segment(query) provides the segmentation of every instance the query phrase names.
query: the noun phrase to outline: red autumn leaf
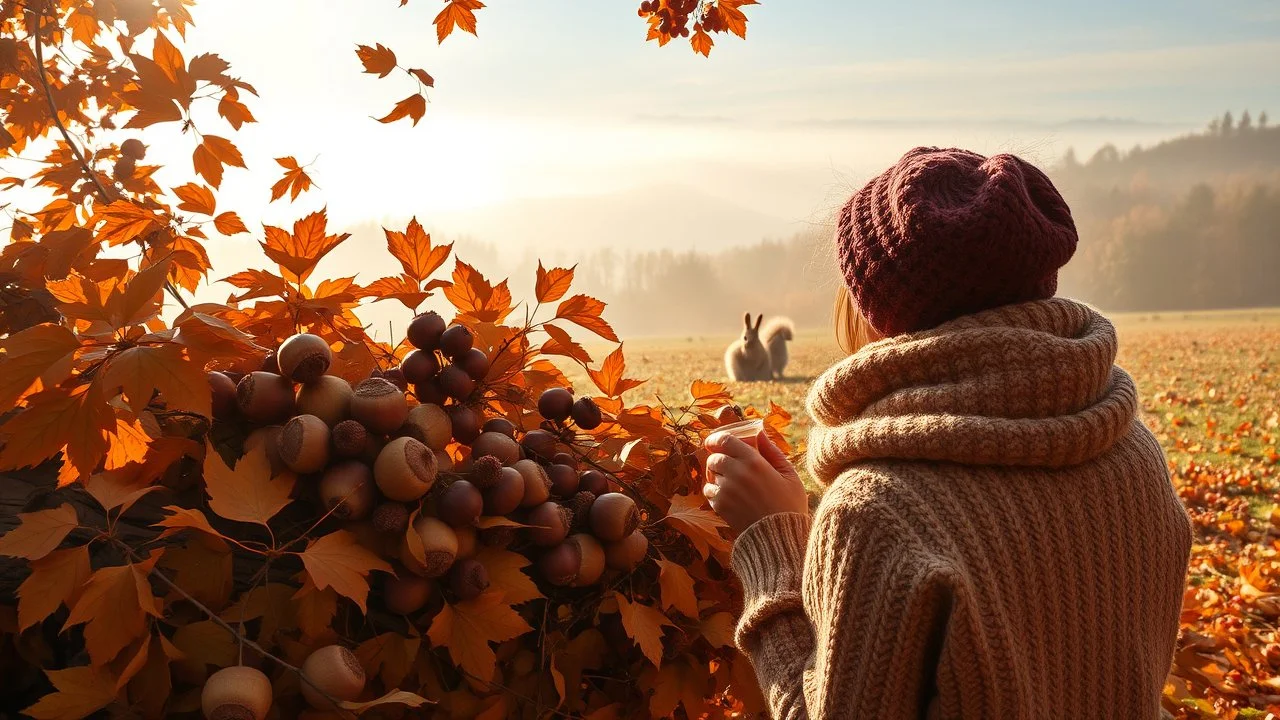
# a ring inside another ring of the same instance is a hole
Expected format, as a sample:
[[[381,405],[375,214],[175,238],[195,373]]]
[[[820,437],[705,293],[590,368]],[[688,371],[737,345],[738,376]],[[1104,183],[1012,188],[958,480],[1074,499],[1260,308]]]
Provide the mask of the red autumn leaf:
[[[372,571],[392,572],[391,566],[357,542],[356,537],[346,530],[337,530],[311,543],[300,556],[308,575],[319,591],[331,586],[339,594],[352,600],[359,606],[362,612],[366,610],[366,600],[369,590],[367,575]]]
[[[220,539],[225,537],[212,527],[202,511],[198,509],[170,505],[162,508],[171,513],[153,524],[154,526],[164,528],[164,531],[157,537],[162,538],[174,535],[185,530],[195,530]]]
[[[426,98],[421,93],[416,93],[398,102],[388,114],[376,120],[382,123],[390,123],[406,117],[411,118],[414,127],[425,114],[426,108]]]
[[[742,38],[746,39],[746,29],[747,19],[744,13],[740,10],[740,6],[758,4],[757,0],[718,0],[717,4],[722,20],[729,31]]]
[[[207,183],[216,188],[220,187],[224,166],[238,167],[242,168],[246,167],[241,154],[237,147],[227,139],[213,135],[205,135],[200,145],[197,146],[193,154],[193,163],[195,171],[203,177]]]
[[[216,200],[214,194],[208,187],[192,183],[188,183],[183,185],[173,188],[174,193],[183,201],[178,205],[179,209],[207,215],[214,215],[216,207]]]
[[[381,78],[386,76],[395,69],[397,62],[394,52],[378,42],[375,47],[364,45],[358,45],[356,52],[364,67],[364,73],[376,74]]]
[[[131,464],[144,462],[149,450],[152,439],[140,420],[124,412],[117,415],[115,429],[107,434],[108,448],[104,464],[105,476],[111,475]]]
[[[714,40],[699,24],[690,38],[691,45],[694,51],[708,57],[714,43]]]
[[[543,330],[550,336],[549,340],[543,344],[539,351],[543,354],[567,356],[586,367],[593,360],[588,352],[579,344],[573,341],[567,332],[555,325],[548,324],[543,326]]]
[[[88,545],[54,551],[41,558],[31,562],[31,573],[18,588],[18,630],[22,631],[42,621],[57,610],[62,605],[73,606],[91,572]]]
[[[604,361],[599,370],[587,369],[588,374],[599,389],[608,397],[617,397],[630,390],[642,385],[644,381],[624,378],[625,368],[625,361],[623,355],[623,346],[619,345]]]
[[[690,392],[695,401],[695,405],[701,408],[715,407],[726,404],[732,401],[732,396],[727,387],[722,383],[700,380],[695,380],[691,386]]]
[[[569,289],[573,279],[576,266],[568,268],[553,268],[549,271],[544,269],[540,260],[538,264],[535,297],[539,303],[546,303],[558,301],[566,294]]]
[[[122,292],[114,292],[108,297],[104,307],[108,312],[110,324],[116,329],[142,324],[154,317],[160,312],[161,296],[168,273],[173,261],[171,255],[142,269],[125,283]]]
[[[655,667],[660,667],[662,658],[662,627],[675,625],[662,612],[646,604],[630,602],[622,593],[614,592],[624,630],[634,640],[644,654]]]
[[[695,593],[695,584],[693,579],[685,568],[664,558],[658,561],[660,571],[659,579],[663,609],[674,608],[681,613],[692,618],[698,617],[699,612],[697,600]]]
[[[211,416],[211,400],[206,374],[201,365],[191,361],[182,345],[167,344],[155,346],[136,346],[112,356],[107,365],[103,377],[103,384],[110,389],[121,388],[135,413],[144,410],[152,400],[154,392],[159,391],[169,409],[189,411],[207,417]]]
[[[224,235],[231,235],[248,232],[247,228],[235,212],[229,211],[220,214],[214,218],[214,225],[218,232]]]
[[[20,557],[30,560],[39,560],[54,551],[72,530],[79,526],[75,507],[69,504],[63,504],[55,508],[18,514],[19,524],[0,538],[0,556]]]
[[[96,381],[67,390],[56,389],[43,391],[32,396],[26,410],[0,426],[0,440],[4,446],[0,453],[0,470],[35,466],[65,448],[64,464],[69,462],[76,470],[75,477],[89,477],[107,451],[106,433],[114,426],[114,414],[106,403],[100,383]],[[59,480],[61,486],[70,483]]]
[[[284,278],[265,270],[246,270],[221,280],[238,288],[244,289],[248,292],[233,298],[238,303],[246,300],[267,297],[289,298],[294,294],[294,290]]]
[[[204,464],[204,482],[210,498],[209,507],[219,516],[230,520],[264,525],[289,503],[294,484],[294,476],[288,472],[273,478],[265,449],[259,446],[248,451],[236,464],[234,469],[227,467],[214,447],[208,446]]]
[[[118,690],[115,678],[107,670],[88,666],[79,666],[60,670],[45,670],[46,674],[56,691],[44,696],[38,702],[23,710],[23,714],[37,720],[69,720],[90,716],[115,701]]]
[[[406,275],[416,280],[420,283],[426,280],[445,262],[453,248],[452,243],[432,247],[430,234],[426,233],[415,217],[411,219],[404,233],[384,228],[389,252],[401,263]]]
[[[433,620],[428,635],[434,646],[447,648],[452,659],[465,672],[485,683],[494,677],[496,658],[490,643],[504,642],[529,632],[533,629],[502,597],[500,592],[487,592],[472,600],[445,605]]]
[[[301,193],[307,191],[312,185],[312,181],[303,168],[299,166],[295,158],[289,156],[275,159],[278,164],[286,170],[283,177],[272,186],[271,201],[279,200],[287,191],[290,195],[290,200],[296,200]]]
[[[40,324],[12,334],[0,340],[0,407],[9,408],[45,373],[68,357],[80,347],[80,341],[72,332],[59,325]]]
[[[603,320],[601,316],[606,304],[586,295],[576,295],[561,302],[558,307],[556,317],[573,323],[593,332],[611,342],[619,342],[619,338],[607,322]]]
[[[295,222],[292,234],[278,227],[266,226],[266,242],[259,243],[268,257],[303,282],[308,278],[318,262],[337,246],[350,237],[349,233],[334,235],[327,234],[327,213],[322,210],[310,214]]]
[[[187,348],[188,355],[194,359],[201,365],[200,359],[229,358],[255,358],[266,354],[266,349],[256,344],[252,338],[220,318],[199,312],[192,312],[188,315],[179,317],[172,326],[179,331],[174,340]]]
[[[476,35],[476,19],[473,11],[483,8],[484,4],[478,0],[449,0],[448,5],[433,19],[437,29],[438,42],[442,43],[445,38],[452,33],[455,27],[471,34]]]
[[[67,620],[64,629],[85,623],[84,634],[86,647],[94,666],[101,666],[115,658],[117,654],[145,631],[147,615],[158,618],[162,615],[154,597],[148,577],[160,555],[158,551],[140,563],[106,567],[95,571],[86,583]]]
[[[732,545],[719,534],[721,529],[728,528],[722,519],[711,510],[702,508],[706,500],[699,495],[677,495],[671,498],[671,505],[664,520],[669,522],[692,541],[699,553],[706,558],[711,550],[728,551]]]

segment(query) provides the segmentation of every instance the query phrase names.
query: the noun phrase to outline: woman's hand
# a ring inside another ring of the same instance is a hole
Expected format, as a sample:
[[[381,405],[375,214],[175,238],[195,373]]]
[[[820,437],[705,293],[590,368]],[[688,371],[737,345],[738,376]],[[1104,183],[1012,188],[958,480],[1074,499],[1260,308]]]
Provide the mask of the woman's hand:
[[[704,485],[703,492],[713,508],[736,532],[741,533],[757,521],[772,514],[784,512],[808,513],[809,505],[807,493],[795,469],[782,452],[762,432],[757,440],[760,450],[727,433],[715,433],[708,437],[705,446],[710,453],[706,465],[708,482]]]

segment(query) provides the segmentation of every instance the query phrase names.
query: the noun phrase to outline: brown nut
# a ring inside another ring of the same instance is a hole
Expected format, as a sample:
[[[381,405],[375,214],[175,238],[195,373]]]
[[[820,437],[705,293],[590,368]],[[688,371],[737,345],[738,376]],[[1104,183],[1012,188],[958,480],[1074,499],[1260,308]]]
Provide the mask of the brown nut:
[[[296,399],[297,413],[316,415],[332,428],[350,417],[350,407],[354,392],[349,383],[344,379],[331,375],[323,375],[315,380],[302,385],[298,391]]]
[[[436,500],[436,509],[438,517],[452,527],[464,527],[474,525],[481,515],[483,510],[483,498],[481,493],[476,487],[466,480],[457,480],[444,489]]]
[[[481,563],[473,558],[457,560],[449,574],[450,586],[455,595],[461,600],[471,600],[483,593],[490,586],[490,578],[486,567]]]
[[[329,467],[325,472],[319,484],[319,494],[327,510],[332,510],[333,517],[346,520],[359,520],[369,516],[376,501],[373,476],[368,466],[357,460],[348,460]]]
[[[233,666],[221,669],[208,678],[201,693],[201,709],[206,720],[264,720],[269,712],[273,696],[271,681],[259,669],[243,666]]]
[[[557,545],[567,537],[570,529],[572,516],[570,511],[565,507],[553,502],[546,502],[530,510],[526,523],[534,527],[530,531],[530,538],[536,545],[547,546]]]
[[[429,447],[408,436],[390,440],[379,453],[374,468],[374,474],[378,487],[388,499],[407,502],[419,499],[430,490],[436,479],[437,473],[437,458]]]
[[[409,573],[400,577],[392,576],[387,579],[384,588],[384,600],[387,608],[390,612],[401,615],[407,615],[415,613],[422,609],[432,597],[435,587],[435,582]]]
[[[435,450],[444,450],[452,438],[453,430],[449,415],[439,405],[424,403],[413,407],[409,412],[402,428],[401,432],[420,441]]]
[[[281,375],[294,382],[304,383],[313,382],[327,371],[332,361],[332,355],[329,345],[324,339],[312,334],[300,333],[290,337],[283,342],[276,353]]]
[[[533,507],[549,500],[551,489],[551,482],[545,470],[533,460],[526,459],[516,462],[513,466],[523,477],[525,484],[525,491],[520,504],[525,507]]]
[[[406,335],[408,340],[416,348],[427,351],[434,351],[439,344],[440,339],[445,330],[445,322],[441,316],[432,310],[413,317],[407,328]]]
[[[381,378],[370,378],[363,381],[355,388],[351,404],[351,415],[373,432],[383,434],[390,434],[399,428],[408,417],[409,409],[403,392],[389,381]]]
[[[295,402],[293,385],[282,376],[263,371],[254,371],[243,377],[237,385],[237,403],[243,416],[251,422],[257,424],[270,424],[283,422],[293,414]]]
[[[281,459],[292,471],[299,473],[311,473],[321,471],[328,463],[330,446],[330,427],[321,419],[313,415],[298,415],[291,419],[284,427],[278,438],[278,452]]]
[[[418,534],[423,544],[425,561],[422,574],[426,577],[439,577],[445,574],[455,561],[458,551],[457,535],[453,529],[439,519],[421,515],[414,523],[414,529]]]
[[[636,530],[640,521],[640,515],[634,501],[629,497],[620,493],[607,493],[597,497],[591,508],[589,520],[592,533],[602,541],[615,542],[622,540]]]
[[[570,497],[578,491],[579,485],[579,473],[569,465],[556,463],[548,466],[546,470],[552,485],[551,492],[558,497],[563,498]]]
[[[329,645],[316,650],[308,656],[301,667],[302,673],[317,687],[329,696],[341,701],[355,701],[364,690],[366,679],[364,671],[357,657],[347,648],[336,645]],[[310,684],[304,681],[301,685],[302,693],[306,701],[315,709],[334,709],[331,701]]]
[[[499,472],[497,480],[493,487],[484,492],[484,511],[487,515],[498,516],[510,513],[520,506],[525,494],[525,481],[523,476],[516,468],[504,467]]]
[[[239,412],[237,397],[237,384],[225,374],[220,372],[209,372],[208,377],[212,398],[212,414],[215,419],[222,420],[233,420],[238,416]]]
[[[502,465],[512,465],[520,459],[520,447],[513,439],[506,435],[495,431],[485,431],[471,444],[473,457],[480,457],[488,455],[494,456]]]
[[[647,537],[640,530],[636,530],[621,541],[610,543],[604,545],[607,566],[620,571],[629,572],[639,565],[646,557],[649,545]]]

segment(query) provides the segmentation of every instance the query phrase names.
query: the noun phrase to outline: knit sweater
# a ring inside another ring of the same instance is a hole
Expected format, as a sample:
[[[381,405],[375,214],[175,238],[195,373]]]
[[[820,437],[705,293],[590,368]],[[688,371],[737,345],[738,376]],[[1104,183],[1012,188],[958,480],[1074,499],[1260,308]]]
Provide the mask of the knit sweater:
[[[1137,416],[1137,394],[1131,377],[1115,365],[1116,333],[1110,322],[1084,305],[1060,298],[988,310],[929,330],[875,342],[828,370],[810,391],[809,471],[829,487],[813,518],[793,513],[774,514],[752,525],[735,543],[732,560],[746,593],[736,641],[752,661],[775,718],[1157,718],[1163,682],[1171,664],[1191,540],[1190,520],[1173,491],[1162,449]]]

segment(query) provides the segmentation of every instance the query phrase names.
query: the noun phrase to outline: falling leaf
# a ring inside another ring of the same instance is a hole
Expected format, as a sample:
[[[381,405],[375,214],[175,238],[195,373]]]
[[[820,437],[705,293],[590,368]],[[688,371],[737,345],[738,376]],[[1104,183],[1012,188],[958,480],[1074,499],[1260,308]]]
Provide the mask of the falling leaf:
[[[71,531],[79,525],[75,507],[65,503],[55,508],[27,513],[18,514],[19,524],[0,538],[0,555],[37,560],[44,557],[56,549]]]
[[[533,630],[510,605],[503,601],[500,592],[486,592],[477,598],[452,605],[446,604],[433,620],[428,635],[433,645],[447,648],[452,659],[465,672],[485,683],[493,677],[497,660],[490,643],[508,641]]]
[[[420,283],[425,281],[445,262],[453,248],[453,243],[432,246],[430,234],[426,233],[417,220],[413,217],[403,233],[384,228],[388,250],[401,264],[406,275]]]
[[[706,558],[711,550],[728,551],[732,545],[718,532],[727,526],[723,520],[711,510],[703,509],[704,499],[699,495],[677,495],[671,498],[671,506],[664,520],[669,522],[690,539],[702,557]]]
[[[212,190],[207,187],[193,183],[189,183],[173,188],[174,193],[183,201],[178,205],[178,209],[194,212],[206,215],[214,215],[216,208],[216,200]]]
[[[434,87],[434,78],[423,69],[413,68],[407,71],[416,78],[422,84],[427,87]]]
[[[283,177],[272,186],[271,201],[279,200],[287,191],[290,195],[290,200],[296,200],[299,195],[312,187],[312,180],[292,156],[275,158],[277,164],[286,169]]]
[[[576,295],[561,302],[557,310],[556,317],[573,323],[593,332],[611,342],[619,342],[619,337],[601,316],[606,304],[587,295]]]
[[[223,175],[223,167],[228,166],[244,168],[245,166],[242,155],[233,143],[222,137],[211,135],[205,135],[200,145],[197,146],[193,154],[193,164],[196,172],[202,176],[206,182],[215,188],[219,188]]]
[[[655,667],[660,667],[662,656],[662,627],[674,625],[662,612],[650,606],[629,601],[622,593],[614,592],[622,622],[625,631],[639,646],[643,653]]]
[[[553,268],[549,271],[544,269],[539,260],[537,271],[537,276],[535,288],[535,297],[539,303],[546,303],[558,301],[566,294],[572,283],[576,266],[568,268]]]
[[[310,543],[300,555],[306,570],[317,589],[322,590],[331,586],[341,595],[354,601],[363,613],[366,609],[366,600],[369,590],[367,575],[374,570],[392,572],[391,566],[367,549],[358,544],[356,536],[345,530],[338,530]]]
[[[80,666],[59,670],[44,670],[56,691],[46,695],[33,705],[23,710],[23,714],[39,720],[74,720],[90,716],[114,701],[117,694],[116,679],[105,670],[88,666]]]
[[[442,43],[445,38],[452,33],[455,27],[471,34],[476,35],[476,19],[473,11],[485,7],[483,3],[478,0],[449,0],[448,5],[433,19],[437,29],[438,42]]]
[[[379,43],[374,47],[358,44],[356,52],[364,67],[364,73],[377,74],[380,78],[385,77],[393,71],[398,63],[393,51]]]
[[[690,38],[690,42],[694,51],[708,57],[712,48],[714,41],[708,33],[699,25]]]
[[[694,581],[685,568],[669,560],[661,559],[658,563],[660,570],[660,581],[662,604],[664,609],[673,607],[684,615],[694,618],[698,617],[699,612]]]
[[[483,564],[488,572],[491,589],[502,592],[502,601],[510,605],[518,605],[528,601],[544,597],[528,574],[521,570],[531,564],[525,556],[499,548],[482,547],[476,555],[476,559]]]
[[[365,702],[355,702],[345,701],[338,703],[341,708],[360,714],[367,710],[378,706],[392,704],[416,708],[431,702],[416,694],[401,690],[394,690],[377,699]]]
[[[62,550],[55,550],[40,558],[31,562],[31,573],[17,589],[18,605],[18,630],[22,631],[42,621],[57,610],[60,605],[73,606],[91,572],[88,545]]]
[[[426,99],[421,93],[416,93],[396,103],[391,112],[377,120],[382,123],[390,123],[406,117],[411,118],[414,127],[425,114],[426,108]]]
[[[269,462],[264,448],[260,446],[248,451],[236,464],[234,469],[228,467],[211,444],[207,449],[204,465],[204,481],[210,500],[209,506],[218,515],[229,520],[266,525],[269,520],[289,503],[295,480],[293,474],[287,473],[272,477]]]
[[[218,232],[224,235],[231,235],[248,232],[247,228],[235,212],[228,211],[220,214],[214,218],[214,225]]]
[[[157,551],[141,563],[104,567],[93,573],[83,587],[82,593],[72,609],[63,629],[85,623],[84,633],[85,641],[93,665],[99,667],[111,661],[125,647],[146,630],[146,616],[162,617],[155,600],[148,577],[160,555]]]
[[[625,366],[625,360],[623,354],[623,346],[619,345],[604,361],[599,370],[587,369],[588,374],[599,389],[608,397],[618,397],[629,390],[642,385],[644,381],[624,378]]]

